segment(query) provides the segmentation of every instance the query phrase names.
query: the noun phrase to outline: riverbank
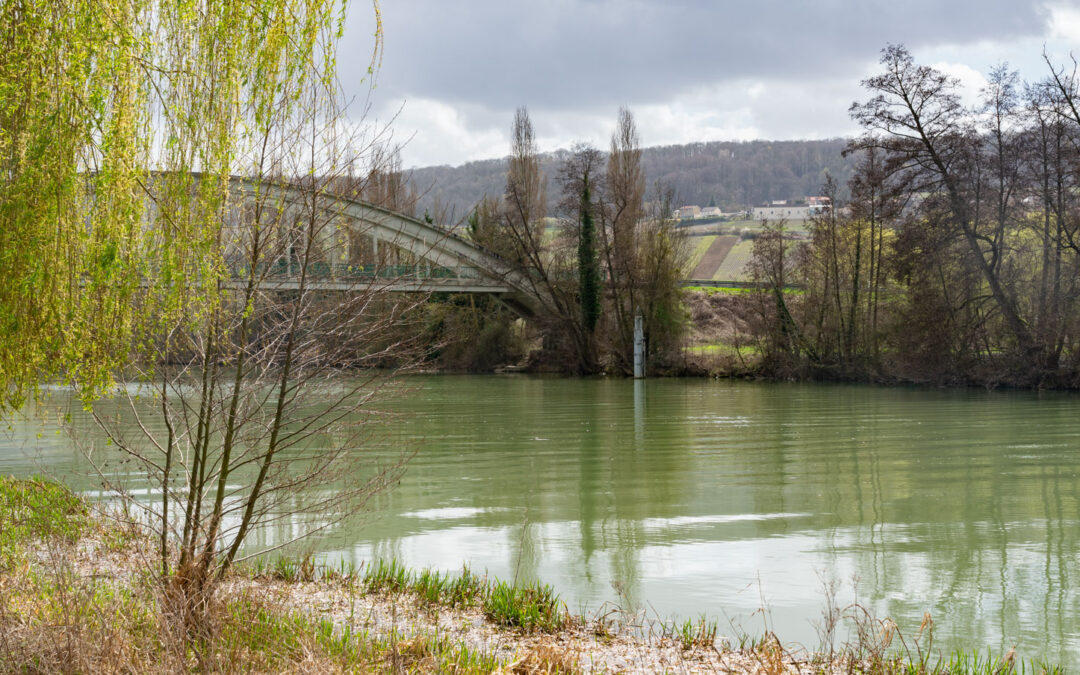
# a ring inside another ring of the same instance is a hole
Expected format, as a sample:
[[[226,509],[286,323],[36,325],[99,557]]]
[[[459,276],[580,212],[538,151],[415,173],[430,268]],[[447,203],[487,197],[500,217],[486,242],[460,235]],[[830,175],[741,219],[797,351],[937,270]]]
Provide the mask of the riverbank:
[[[46,481],[0,479],[0,672],[186,672],[645,673],[1003,673],[1018,665],[1003,659],[921,657],[913,636],[904,637],[889,620],[863,622],[854,642],[822,655],[784,646],[773,636],[755,640],[722,637],[715,623],[703,620],[670,625],[613,610],[587,618],[571,614],[548,586],[515,586],[465,571],[456,575],[409,571],[398,565],[378,562],[357,569],[320,567],[309,561],[283,560],[233,571],[200,607],[199,621],[179,626],[155,577],[155,547],[147,535],[123,520],[99,514],[61,486]],[[1031,662],[1016,672],[1065,672]]]

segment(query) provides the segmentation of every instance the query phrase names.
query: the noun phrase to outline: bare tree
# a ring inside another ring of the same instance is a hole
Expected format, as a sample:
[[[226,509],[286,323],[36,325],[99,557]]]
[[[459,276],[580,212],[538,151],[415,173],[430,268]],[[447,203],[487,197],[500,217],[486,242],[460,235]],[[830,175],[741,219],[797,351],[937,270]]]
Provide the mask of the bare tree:
[[[470,232],[478,242],[510,260],[533,284],[541,304],[530,321],[539,328],[544,340],[544,353],[560,360],[563,367],[585,374],[607,366],[627,374],[632,366],[633,316],[639,312],[644,318],[646,335],[659,353],[670,353],[685,323],[681,308],[680,281],[687,251],[670,217],[670,194],[659,191],[655,204],[665,204],[661,210],[647,215],[644,202],[644,180],[638,134],[630,111],[622,108],[604,173],[604,156],[593,148],[579,144],[568,154],[559,171],[562,194],[558,207],[559,219],[543,217],[544,189],[531,123],[524,107],[516,112],[506,191],[497,223],[491,219],[491,203],[485,200],[477,206],[470,221]],[[591,233],[594,220],[600,271],[593,271]],[[601,311],[591,299],[601,281],[604,288]]]
[[[279,95],[301,97],[302,108],[262,118],[261,137],[251,144],[247,176],[233,185],[205,216],[217,247],[199,268],[212,293],[193,285],[182,303],[145,333],[125,376],[133,385],[120,390],[119,400],[99,402],[92,412],[118,453],[90,456],[104,482],[141,513],[157,535],[164,598],[186,640],[221,575],[240,559],[325,530],[358,512],[370,498],[399,478],[409,456],[407,449],[393,459],[377,465],[363,452],[382,416],[375,405],[401,386],[393,376],[415,364],[424,351],[419,330],[409,324],[427,298],[422,293],[394,293],[400,270],[384,268],[375,258],[361,272],[343,255],[351,237],[372,238],[368,223],[353,216],[362,209],[353,199],[368,187],[363,180],[349,182],[347,157],[368,157],[366,176],[382,177],[395,171],[383,163],[394,156],[376,152],[380,137],[363,142],[337,133],[341,116],[332,95],[317,84]],[[157,498],[144,500],[114,478],[113,462],[135,461]],[[157,189],[201,189],[198,181],[166,175],[148,191],[152,200]],[[248,549],[253,533],[277,525],[288,534]],[[170,232],[167,221],[152,209],[148,226],[164,245]],[[165,276],[146,287],[153,294],[156,283],[176,283]]]
[[[770,361],[769,368],[775,372],[785,372],[797,366],[800,355],[806,353],[814,362],[818,361],[817,354],[809,345],[787,302],[786,292],[795,270],[795,262],[788,249],[788,242],[785,237],[786,221],[762,221],[762,231],[754,241],[753,252],[748,267],[751,277],[762,291],[754,295],[757,317],[760,324],[758,331],[764,343],[763,355]]]
[[[642,314],[647,351],[647,363],[671,362],[681,346],[681,342],[687,322],[683,300],[682,284],[689,257],[685,234],[676,227],[677,223],[672,216],[674,205],[674,191],[657,182],[650,200],[637,227],[636,259],[637,293],[635,299]]]
[[[519,259],[538,266],[540,252],[543,246],[546,187],[537,152],[532,124],[526,109],[522,107],[516,110],[512,130],[512,139],[506,186],[504,224],[512,232]]]
[[[917,65],[904,46],[892,45],[883,50],[881,62],[885,72],[862,82],[873,95],[867,102],[852,104],[851,115],[867,132],[851,146],[858,149],[874,148],[885,152],[890,172],[904,172],[908,191],[941,194],[947,201],[950,216],[945,222],[962,236],[968,248],[968,258],[983,278],[1023,360],[1032,365],[1041,361],[1041,349],[1024,319],[1015,292],[1002,280],[1000,263],[1003,258],[1002,241],[992,223],[989,229],[978,208],[983,185],[981,137],[971,125],[970,116],[960,102],[956,80],[930,67]],[[998,106],[1003,113],[1007,104],[1005,80],[997,90]]]
[[[814,373],[839,373],[846,377],[896,376],[943,381],[975,381],[991,386],[1001,382],[1034,386],[1076,386],[1080,357],[1073,347],[1080,266],[1075,188],[1080,166],[1080,116],[1075,115],[1076,72],[1054,67],[1046,80],[1021,88],[1018,76],[1003,65],[992,68],[979,106],[966,107],[960,103],[958,82],[937,70],[916,64],[904,47],[890,45],[882,54],[883,73],[864,82],[872,97],[850,109],[866,131],[847,150],[861,154],[848,208],[823,214],[811,225],[811,240],[794,256],[787,254],[772,231],[759,244],[755,261],[760,280],[775,291],[780,273],[804,287],[803,294],[764,305],[766,349],[775,352],[780,368],[812,362]]]
[[[500,222],[500,232],[493,238],[508,251],[510,260],[526,273],[542,303],[532,320],[538,325],[546,344],[546,351],[565,358],[568,352],[576,370],[591,370],[590,337],[584,327],[578,300],[578,286],[575,280],[576,238],[565,229],[551,237],[547,237],[544,208],[545,186],[533,134],[532,123],[525,108],[518,108],[512,130],[512,145],[507,174],[507,182]]]
[[[638,296],[641,275],[637,258],[638,228],[643,219],[644,211],[645,178],[641,164],[640,139],[633,116],[627,108],[620,108],[615,130],[612,135],[606,176],[607,200],[601,231],[604,255],[609,277],[609,292],[614,313],[614,354],[621,370],[629,372],[633,361],[633,329],[634,315],[642,310]]]
[[[902,211],[903,203],[893,176],[887,172],[879,152],[870,148],[860,158],[857,171],[850,183],[851,195],[850,216],[853,221],[864,224],[867,229],[866,245],[867,249],[864,322],[862,329],[864,358],[876,365],[880,359],[880,325],[882,298],[886,281],[885,263],[887,246],[886,231],[894,228]],[[837,209],[840,205],[832,204],[831,209]],[[858,235],[861,247],[861,231]]]

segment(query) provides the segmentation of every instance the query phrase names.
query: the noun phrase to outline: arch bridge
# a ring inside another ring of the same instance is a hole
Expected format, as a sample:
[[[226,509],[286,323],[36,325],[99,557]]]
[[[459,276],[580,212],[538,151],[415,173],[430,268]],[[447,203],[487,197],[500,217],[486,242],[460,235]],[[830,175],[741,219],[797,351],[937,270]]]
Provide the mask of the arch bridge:
[[[416,262],[408,265],[314,263],[309,266],[306,285],[313,290],[346,291],[370,288],[395,292],[437,292],[493,294],[520,314],[531,315],[545,302],[546,295],[531,278],[497,255],[470,241],[438,226],[364,201],[325,193],[317,193],[321,209],[330,216],[342,219],[372,239],[373,248],[377,251],[380,244],[408,252]],[[287,205],[309,204],[314,192],[309,189],[233,176],[230,187],[235,193],[245,198],[269,197]],[[281,259],[269,266],[263,288],[275,290],[295,290],[299,284],[297,265]]]

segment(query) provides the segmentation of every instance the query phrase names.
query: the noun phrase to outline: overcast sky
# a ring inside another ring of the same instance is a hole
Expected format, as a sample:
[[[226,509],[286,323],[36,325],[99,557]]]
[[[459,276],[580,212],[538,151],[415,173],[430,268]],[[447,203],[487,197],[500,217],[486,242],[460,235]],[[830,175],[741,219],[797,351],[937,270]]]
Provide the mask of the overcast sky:
[[[814,0],[705,1],[684,0],[382,0],[385,50],[370,103],[369,118],[390,121],[406,167],[464,162],[507,155],[514,108],[527,106],[542,150],[564,148],[579,140],[607,148],[620,104],[633,110],[645,146],[716,140],[813,139],[855,134],[846,109],[863,95],[859,82],[876,71],[880,49],[889,43],[905,43],[918,62],[934,65],[960,78],[974,98],[989,68],[1004,61],[1031,81],[1044,76],[1043,49],[1062,63],[1074,49],[1080,56],[1080,0]],[[352,109],[358,115],[368,90],[363,78],[370,60],[374,19],[371,3],[352,0],[338,63],[344,88],[359,101]]]

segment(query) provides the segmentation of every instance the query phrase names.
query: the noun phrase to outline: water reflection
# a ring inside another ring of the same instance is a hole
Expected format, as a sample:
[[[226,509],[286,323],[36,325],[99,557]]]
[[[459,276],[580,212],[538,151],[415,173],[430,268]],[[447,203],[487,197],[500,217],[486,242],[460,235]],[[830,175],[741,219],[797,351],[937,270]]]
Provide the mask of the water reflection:
[[[356,560],[394,556],[409,565],[456,570],[464,563],[502,578],[551,582],[574,609],[610,602],[647,608],[663,616],[707,612],[750,631],[763,628],[762,604],[771,608],[771,626],[785,639],[816,645],[813,623],[823,609],[822,582],[842,583],[842,601],[855,599],[913,631],[927,609],[937,620],[939,644],[1019,649],[1068,663],[1080,660],[1080,639],[1071,632],[1080,615],[1080,602],[1070,570],[1078,560],[1080,441],[1076,399],[1071,396],[688,381],[627,381],[526,378],[429,377],[416,380],[417,392],[394,405],[405,415],[386,436],[358,449],[374,459],[395,457],[403,446],[420,450],[398,488],[374,500],[374,516],[348,528],[339,528],[319,544],[331,556]],[[76,476],[82,465],[64,438],[48,434],[38,442],[34,423],[18,423],[0,447],[0,471],[35,471],[14,449],[33,446],[42,465]],[[285,540],[301,523],[287,522],[260,532],[258,545]]]

